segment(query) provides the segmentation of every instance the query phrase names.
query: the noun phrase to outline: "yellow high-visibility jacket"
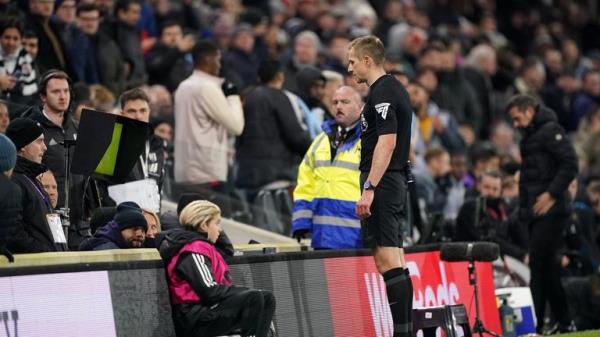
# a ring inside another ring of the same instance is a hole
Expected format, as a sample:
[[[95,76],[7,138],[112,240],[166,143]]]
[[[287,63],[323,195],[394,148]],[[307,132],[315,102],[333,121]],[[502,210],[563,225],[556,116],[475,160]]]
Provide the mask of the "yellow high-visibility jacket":
[[[341,249],[346,248],[362,248],[360,221],[355,212],[355,206],[361,194],[361,190],[359,181],[360,173],[359,169],[361,144],[360,139],[360,123],[355,126],[351,135],[337,151],[335,158],[331,157],[331,148],[329,136],[333,133],[334,120],[324,122],[323,127],[324,132],[318,135],[312,143],[299,168],[297,186],[294,192],[294,202],[292,230],[309,230],[312,234],[312,247],[319,248]]]

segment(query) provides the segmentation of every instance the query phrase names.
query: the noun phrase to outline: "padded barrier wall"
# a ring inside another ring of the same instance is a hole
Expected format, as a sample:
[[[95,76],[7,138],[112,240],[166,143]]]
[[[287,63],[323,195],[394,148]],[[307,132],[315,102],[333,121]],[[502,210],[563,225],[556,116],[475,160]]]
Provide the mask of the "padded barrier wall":
[[[161,260],[150,260],[10,268],[0,268],[0,312],[7,311],[10,337],[16,336],[14,329],[21,336],[75,336],[170,337],[174,335],[164,270]],[[232,258],[230,262],[232,275],[236,284],[273,291],[277,300],[275,326],[279,337],[309,336],[314,337],[391,337],[391,320],[385,295],[385,284],[377,273],[371,256],[364,250],[330,252],[326,251],[286,253]],[[406,258],[415,289],[413,300],[416,307],[461,303],[465,304],[472,323],[475,309],[472,288],[468,283],[466,263],[446,263],[440,261],[438,247],[410,247]],[[500,323],[495,302],[491,263],[477,263],[482,301],[483,319],[487,327],[494,331],[500,332]],[[5,335],[0,328],[0,337]],[[71,307],[77,310],[64,310]]]

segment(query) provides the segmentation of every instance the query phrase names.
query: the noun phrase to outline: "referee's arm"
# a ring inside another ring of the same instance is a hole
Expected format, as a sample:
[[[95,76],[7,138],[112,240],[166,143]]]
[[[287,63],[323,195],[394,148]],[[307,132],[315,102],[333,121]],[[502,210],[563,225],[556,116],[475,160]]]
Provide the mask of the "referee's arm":
[[[372,184],[376,186],[378,185],[388,167],[396,145],[396,133],[390,133],[388,134],[383,134],[378,136],[378,140],[374,150],[371,166],[368,177],[368,181]],[[365,218],[370,216],[371,212],[370,208],[374,198],[374,190],[364,190],[356,206],[356,213],[361,218]]]
[[[394,151],[396,144],[397,135],[394,133],[390,134],[384,134],[379,136],[374,152],[372,162],[371,168],[368,177],[368,181],[372,183],[373,185],[378,186],[380,181],[388,167],[391,160],[392,155]]]

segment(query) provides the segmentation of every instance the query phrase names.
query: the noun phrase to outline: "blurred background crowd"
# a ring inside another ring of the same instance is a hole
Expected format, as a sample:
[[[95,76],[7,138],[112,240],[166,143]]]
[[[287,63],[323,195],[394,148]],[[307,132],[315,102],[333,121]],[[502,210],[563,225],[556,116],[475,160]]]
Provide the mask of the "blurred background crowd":
[[[128,90],[139,89],[143,93],[128,99],[147,101],[150,113],[139,120],[149,122],[157,142],[150,142],[160,157],[156,176],[163,200],[179,201],[181,194],[192,192],[219,203],[225,216],[291,236],[292,198],[290,193],[296,183],[298,168],[313,139],[321,132],[320,123],[335,118],[334,92],[344,84],[366,97],[369,87],[356,83],[347,73],[347,45],[353,38],[371,34],[380,38],[386,46],[386,69],[406,86],[414,112],[411,150],[415,187],[411,196],[411,226],[405,229],[407,244],[464,240],[493,240],[499,242],[504,254],[528,263],[528,231],[518,218],[520,162],[519,135],[505,111],[510,96],[527,93],[555,112],[556,121],[566,130],[578,157],[579,173],[569,188],[572,196],[572,222],[564,233],[551,233],[564,237],[560,257],[564,276],[587,276],[599,271],[600,263],[600,15],[598,1],[588,0],[480,0],[472,1],[424,0],[213,0],[0,0],[0,132],[4,133],[12,120],[42,105],[43,74],[54,68],[69,74],[69,107],[65,114],[76,126],[85,108],[126,115],[122,94]],[[71,223],[88,223],[97,207],[115,205],[85,184],[83,195],[95,200],[71,216]],[[263,110],[290,104],[292,109],[272,118]],[[257,92],[262,85],[284,93],[289,102],[281,104],[279,95]],[[218,95],[203,84],[217,79]],[[599,327],[597,317],[577,324]],[[194,117],[196,111],[204,111],[204,117]],[[56,203],[64,205],[61,192]]]

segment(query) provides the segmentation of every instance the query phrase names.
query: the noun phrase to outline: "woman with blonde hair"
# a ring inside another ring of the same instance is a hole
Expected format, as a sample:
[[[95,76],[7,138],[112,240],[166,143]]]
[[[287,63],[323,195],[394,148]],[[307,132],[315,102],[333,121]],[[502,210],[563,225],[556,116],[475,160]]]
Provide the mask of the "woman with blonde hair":
[[[161,225],[159,216],[154,212],[151,210],[144,208],[142,209],[145,220],[146,219],[148,226],[148,228],[146,232],[146,237],[154,239],[159,232],[161,232]]]
[[[271,292],[246,288],[232,285],[229,267],[214,245],[221,232],[221,212],[218,206],[206,200],[196,200],[187,205],[180,214],[179,220],[183,228],[162,232],[157,237],[157,242],[161,256],[166,266],[175,327],[178,336],[219,336],[240,330],[243,336],[268,337],[275,308],[275,298]]]

